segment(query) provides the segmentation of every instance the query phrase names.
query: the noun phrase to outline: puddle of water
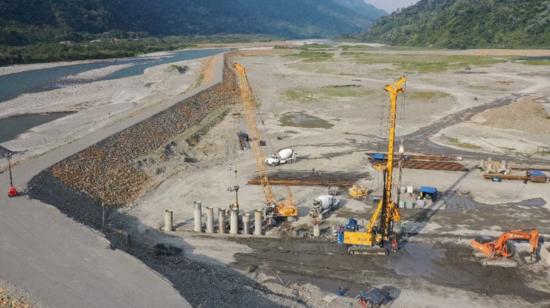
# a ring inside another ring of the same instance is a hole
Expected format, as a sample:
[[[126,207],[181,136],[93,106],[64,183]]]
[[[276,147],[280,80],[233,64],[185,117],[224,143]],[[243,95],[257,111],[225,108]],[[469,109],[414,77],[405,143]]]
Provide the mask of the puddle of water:
[[[409,242],[402,248],[400,254],[388,260],[390,267],[399,275],[411,277],[430,277],[436,273],[436,267],[434,263],[445,256],[444,250],[435,248],[429,244],[421,243],[413,243]]]
[[[328,129],[333,127],[334,125],[327,121],[317,117],[306,114],[302,112],[298,112],[296,113],[287,113],[281,116],[280,123],[284,126],[298,127],[305,128],[323,128]]]
[[[19,135],[27,131],[32,128],[51,121],[61,118],[73,113],[71,112],[56,112],[58,113],[35,114],[31,114],[21,115],[0,119],[0,143],[8,141],[14,139]]]

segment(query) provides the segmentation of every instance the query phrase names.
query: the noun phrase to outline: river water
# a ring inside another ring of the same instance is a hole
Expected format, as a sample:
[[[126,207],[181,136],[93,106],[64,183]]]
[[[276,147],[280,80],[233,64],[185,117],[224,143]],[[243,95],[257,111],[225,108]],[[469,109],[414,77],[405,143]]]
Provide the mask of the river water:
[[[99,69],[115,65],[128,64],[133,64],[129,67],[123,68],[108,75],[98,80],[111,80],[129,77],[143,74],[144,70],[151,67],[163,64],[167,64],[180,61],[202,58],[220,53],[225,49],[202,49],[200,50],[187,50],[176,52],[170,55],[159,57],[138,57],[109,60],[104,60],[95,62],[32,70],[10,74],[0,76],[0,103],[16,97],[22,94],[40,91],[57,87],[63,78],[92,70]],[[98,81],[96,80],[91,80],[87,82]]]
[[[148,68],[160,65],[206,57],[221,53],[226,49],[200,49],[198,50],[187,50],[176,52],[167,56],[153,57],[137,57],[120,59],[96,61],[91,63],[77,64],[33,70],[10,74],[0,76],[0,104],[23,94],[37,92],[62,87],[69,84],[62,80],[69,76],[79,74],[88,71],[103,68],[115,65],[127,64],[131,64],[131,66],[120,69],[104,77],[94,80],[77,81],[81,84],[103,80],[112,80],[141,75]],[[55,113],[51,114],[35,114],[21,115],[0,119],[0,143],[14,139],[20,134],[34,127],[57,119],[71,113]]]

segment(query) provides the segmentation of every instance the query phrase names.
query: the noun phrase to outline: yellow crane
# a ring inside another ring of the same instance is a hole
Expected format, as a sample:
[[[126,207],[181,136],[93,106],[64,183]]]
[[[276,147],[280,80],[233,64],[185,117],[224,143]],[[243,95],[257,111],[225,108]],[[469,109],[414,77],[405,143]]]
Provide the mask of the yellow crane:
[[[287,185],[288,198],[278,203],[272,188],[269,182],[268,170],[265,164],[266,155],[260,144],[261,137],[257,127],[256,106],[256,99],[248,80],[245,67],[235,62],[234,66],[237,72],[241,97],[242,97],[245,117],[251,140],[251,147],[254,153],[256,161],[256,165],[267,204],[266,211],[267,219],[272,218],[276,219],[281,218],[294,218],[298,216],[297,207],[290,189]]]
[[[344,244],[349,245],[348,252],[351,253],[362,252],[369,248],[374,247],[384,248],[386,252],[397,249],[397,237],[393,230],[393,225],[401,220],[401,218],[398,207],[392,200],[392,187],[394,163],[394,154],[397,116],[397,100],[398,94],[404,92],[407,79],[402,77],[390,85],[385,86],[385,91],[389,93],[390,101],[389,126],[389,132],[387,150],[387,164],[383,170],[384,178],[384,189],[382,198],[379,202],[364,231],[360,231],[348,230],[344,231]]]

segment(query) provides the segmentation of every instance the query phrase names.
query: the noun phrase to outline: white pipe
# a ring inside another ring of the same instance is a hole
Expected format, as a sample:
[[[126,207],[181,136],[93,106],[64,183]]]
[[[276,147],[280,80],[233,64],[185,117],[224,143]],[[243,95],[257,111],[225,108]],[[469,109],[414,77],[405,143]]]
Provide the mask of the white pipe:
[[[259,236],[263,235],[262,234],[262,226],[263,220],[262,215],[262,211],[258,210],[257,209],[254,213],[254,217],[255,223],[254,221],[255,226],[254,231],[254,235]]]
[[[206,210],[206,216],[207,214],[206,223],[206,232],[209,233],[214,233],[214,209],[211,207],[207,207]]]
[[[202,205],[200,201],[195,201],[194,204],[194,231],[197,232],[202,232]]]
[[[243,216],[242,221],[243,219],[243,234],[247,234],[246,235],[250,234],[249,227],[250,219],[250,215],[249,213],[245,213]]]
[[[164,215],[164,231],[167,232],[172,232],[173,230],[173,212],[167,209],[166,208]]]
[[[218,216],[219,232],[220,234],[224,234],[226,232],[225,229],[225,209],[219,209]]]
[[[238,210],[236,209],[232,209],[230,212],[230,234],[238,234]]]

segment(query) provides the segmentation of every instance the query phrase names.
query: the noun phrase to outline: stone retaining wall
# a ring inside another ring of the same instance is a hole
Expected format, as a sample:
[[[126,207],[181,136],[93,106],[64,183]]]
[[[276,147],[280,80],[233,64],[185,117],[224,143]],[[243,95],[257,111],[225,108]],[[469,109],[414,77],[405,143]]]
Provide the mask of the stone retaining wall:
[[[43,172],[50,176],[39,175],[28,184],[32,194],[33,189],[44,191],[39,185],[48,185],[44,183],[37,183],[38,179],[42,180],[55,178],[72,190],[86,195],[90,199],[104,204],[109,207],[121,207],[133,202],[143,194],[151,181],[150,176],[135,166],[135,160],[165,146],[176,137],[195,125],[199,124],[209,113],[239,102],[239,93],[237,81],[233,72],[228,63],[224,63],[223,82],[208,89],[140,123],[118,133],[56,164]]]

